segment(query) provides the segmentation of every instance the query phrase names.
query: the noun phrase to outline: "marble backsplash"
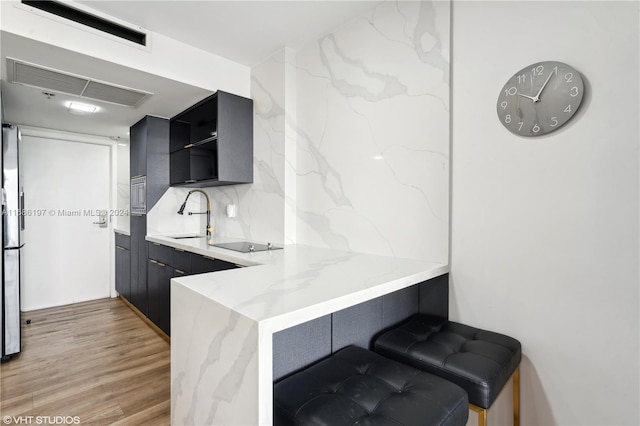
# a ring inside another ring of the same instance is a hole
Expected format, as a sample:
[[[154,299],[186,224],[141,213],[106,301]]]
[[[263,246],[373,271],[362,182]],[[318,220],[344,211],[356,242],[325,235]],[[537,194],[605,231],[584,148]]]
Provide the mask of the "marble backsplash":
[[[189,198],[184,214],[180,216],[177,212],[187,196],[188,192],[191,188],[181,188],[173,187],[168,189],[153,207],[147,214],[147,235],[162,235],[205,234],[206,222],[205,215],[188,215],[188,211],[195,212],[204,212],[206,209],[206,203],[204,197],[200,194],[192,194]]]
[[[254,114],[254,151],[253,168],[254,180],[252,184],[224,186],[205,189],[211,199],[216,233],[220,235],[243,238],[254,241],[283,244],[285,235],[285,118],[286,113],[285,92],[287,86],[285,69],[287,57],[292,53],[284,49],[252,69],[251,86]],[[229,203],[236,205],[238,212],[235,218],[226,217],[226,207]]]

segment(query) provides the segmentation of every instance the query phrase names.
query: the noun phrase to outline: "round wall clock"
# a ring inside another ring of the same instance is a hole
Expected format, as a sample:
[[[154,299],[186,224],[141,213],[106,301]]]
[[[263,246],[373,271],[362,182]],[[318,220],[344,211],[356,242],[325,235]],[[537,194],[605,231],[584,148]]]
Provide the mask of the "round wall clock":
[[[577,111],[582,101],[584,93],[584,86],[583,81],[579,73],[569,65],[560,62],[550,61],[546,61],[533,64],[520,70],[507,81],[499,94],[497,104],[497,111],[500,121],[508,130],[517,135],[529,137],[541,136],[559,129],[572,118]]]

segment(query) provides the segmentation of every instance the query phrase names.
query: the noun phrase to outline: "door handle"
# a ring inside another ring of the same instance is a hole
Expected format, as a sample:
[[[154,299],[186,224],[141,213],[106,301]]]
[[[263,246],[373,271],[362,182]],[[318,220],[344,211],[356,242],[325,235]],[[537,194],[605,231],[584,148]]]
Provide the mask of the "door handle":
[[[107,211],[108,210],[101,210],[99,211],[98,212],[99,216],[99,220],[97,222],[93,222],[93,224],[99,225],[100,228],[105,228],[108,226]]]
[[[19,216],[20,222],[20,228],[21,230],[25,230],[25,213],[24,215],[25,209],[25,194],[23,190],[21,190],[19,194],[19,206],[21,213]]]

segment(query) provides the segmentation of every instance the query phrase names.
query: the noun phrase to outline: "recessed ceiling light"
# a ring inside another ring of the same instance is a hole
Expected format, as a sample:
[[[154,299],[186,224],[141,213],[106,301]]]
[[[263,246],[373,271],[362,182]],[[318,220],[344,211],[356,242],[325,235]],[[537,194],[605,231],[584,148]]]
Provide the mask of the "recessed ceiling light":
[[[385,158],[381,155],[377,155],[370,158],[373,158],[371,159],[378,160],[382,160]]]
[[[64,105],[66,105],[69,111],[69,112],[76,113],[86,113],[84,114],[94,113],[98,111],[98,107],[93,105],[80,103],[76,102],[68,102]]]

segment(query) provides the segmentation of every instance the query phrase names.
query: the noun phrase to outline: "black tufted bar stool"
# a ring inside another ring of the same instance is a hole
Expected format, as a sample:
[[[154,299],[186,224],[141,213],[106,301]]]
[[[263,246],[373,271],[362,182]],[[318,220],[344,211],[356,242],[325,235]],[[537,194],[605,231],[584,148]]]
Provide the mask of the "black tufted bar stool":
[[[407,364],[446,379],[458,385],[467,391],[470,409],[478,413],[480,426],[485,426],[487,422],[487,411],[509,379],[513,376],[513,391],[514,425],[519,426],[519,366],[521,359],[521,346],[520,342],[508,336],[493,332],[479,329],[431,315],[416,315],[401,325],[382,334],[375,342],[375,351],[387,357]]]
[[[279,426],[295,425],[338,426],[356,425],[361,426],[428,426],[445,425],[450,426],[465,425],[468,418],[468,398],[464,390],[448,381],[406,365],[385,358],[375,353],[362,348],[352,346],[344,349],[324,360],[286,378],[274,385],[274,425]]]

